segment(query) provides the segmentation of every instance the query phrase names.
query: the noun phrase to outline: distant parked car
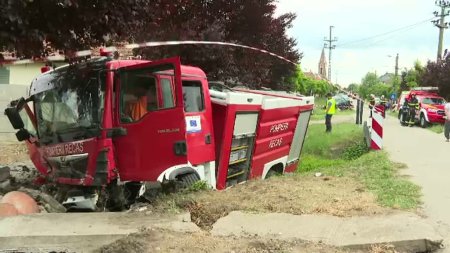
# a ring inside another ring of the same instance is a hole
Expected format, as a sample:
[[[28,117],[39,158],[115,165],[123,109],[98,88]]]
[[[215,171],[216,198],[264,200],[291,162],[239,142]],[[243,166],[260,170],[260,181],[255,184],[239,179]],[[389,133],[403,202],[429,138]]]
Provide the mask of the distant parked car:
[[[334,99],[335,97],[337,107],[341,110],[346,110],[353,109],[352,99],[348,96],[345,94],[341,93],[334,96]]]

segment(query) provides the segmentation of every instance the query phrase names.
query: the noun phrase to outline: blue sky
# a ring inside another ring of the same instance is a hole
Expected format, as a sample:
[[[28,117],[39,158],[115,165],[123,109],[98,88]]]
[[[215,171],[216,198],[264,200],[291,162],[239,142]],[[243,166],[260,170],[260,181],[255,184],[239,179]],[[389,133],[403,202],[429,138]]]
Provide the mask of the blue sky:
[[[381,75],[387,72],[394,72],[395,62],[395,55],[399,52],[399,69],[411,68],[417,59],[424,64],[430,59],[435,60],[437,54],[438,30],[430,21],[424,21],[433,18],[433,12],[440,9],[434,5],[434,0],[295,0],[278,0],[278,6],[277,13],[295,12],[298,16],[288,34],[298,40],[298,48],[304,55],[301,64],[303,70],[317,72],[318,64],[324,42],[324,37],[329,37],[329,26],[334,25],[333,36],[338,37],[337,48],[333,50],[332,63],[332,81],[345,86],[353,82],[359,83],[365,74],[371,71]],[[345,45],[346,43],[359,40],[392,31],[409,26],[396,32],[359,42]],[[450,43],[450,30],[446,30],[444,38],[444,50]],[[450,22],[450,16],[446,20]],[[326,53],[328,59],[328,51]]]

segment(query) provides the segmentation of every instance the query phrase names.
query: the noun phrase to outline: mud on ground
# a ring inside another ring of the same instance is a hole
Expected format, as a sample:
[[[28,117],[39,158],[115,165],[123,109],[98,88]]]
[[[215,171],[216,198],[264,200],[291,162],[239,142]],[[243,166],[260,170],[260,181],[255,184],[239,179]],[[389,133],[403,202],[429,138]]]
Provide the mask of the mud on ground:
[[[1,146],[0,151],[0,165],[7,165],[19,162],[22,162],[29,161],[28,151],[26,145],[23,143],[16,142],[18,143],[0,143]]]
[[[200,253],[207,253],[211,252],[220,253],[309,253],[313,252],[316,253],[401,253],[390,245],[374,245],[368,250],[343,249],[329,246],[319,243],[310,243],[297,240],[289,241],[281,241],[276,239],[262,238],[254,236],[249,236],[244,238],[232,237],[213,237],[209,233],[204,231],[196,233],[182,233],[162,230],[148,229],[137,233],[131,234],[125,238],[119,240],[104,246],[93,252],[100,253],[120,253],[124,252],[131,253],[159,252],[164,253],[175,253],[179,252]]]
[[[192,221],[202,228],[207,230],[211,229],[213,224],[220,218],[225,216],[232,211],[239,210],[254,212],[279,212],[299,215],[304,214],[327,214],[342,217],[359,215],[363,216],[390,213],[391,209],[383,208],[378,205],[375,197],[372,193],[365,191],[364,186],[354,179],[347,177],[315,177],[311,175],[294,175],[277,177],[267,180],[254,180],[228,189],[224,191],[204,191],[193,193],[183,193],[168,195],[163,195],[157,198],[149,207],[152,212],[176,212],[180,209],[187,209],[191,214]]]
[[[343,253],[348,251],[341,250],[324,245],[318,244],[313,244],[296,241],[288,242],[280,241],[272,239],[252,238],[218,237],[212,237],[208,232],[202,232],[189,234],[185,233],[177,233],[169,231],[159,230],[147,230],[140,233],[132,234],[125,238],[103,247],[95,252],[107,253],[126,252],[130,253],[153,252],[181,252],[198,253],[203,252],[229,253],[233,252],[238,253],[261,253],[290,252],[307,253],[311,252],[322,253]]]

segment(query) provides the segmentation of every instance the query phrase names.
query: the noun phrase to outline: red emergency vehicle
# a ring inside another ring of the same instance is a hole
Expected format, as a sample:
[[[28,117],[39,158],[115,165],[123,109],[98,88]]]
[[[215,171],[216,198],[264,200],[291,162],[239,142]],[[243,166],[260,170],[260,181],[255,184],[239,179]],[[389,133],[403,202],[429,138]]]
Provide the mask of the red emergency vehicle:
[[[443,98],[437,94],[438,89],[435,87],[416,87],[409,91],[403,92],[400,97],[397,106],[399,113],[399,120],[402,116],[402,107],[405,101],[411,98],[412,94],[415,94],[419,102],[419,110],[416,111],[415,120],[420,126],[424,128],[432,124],[442,124],[445,122],[444,115],[445,117],[444,107],[446,102],[444,98]]]
[[[298,167],[300,155],[314,101],[313,97],[303,97],[287,93],[241,89],[210,90],[205,73],[197,67],[181,66],[178,57],[155,61],[131,60],[116,60],[106,56],[57,68],[42,74],[32,81],[29,96],[12,102],[5,112],[17,132],[18,141],[27,141],[31,160],[46,180],[55,183],[65,190],[61,202],[67,207],[77,209],[95,209],[99,199],[105,199],[107,208],[121,208],[145,191],[144,182],[157,181],[163,183],[175,181],[187,185],[203,179],[213,188],[220,190],[249,179],[266,178],[275,173],[293,172]]]

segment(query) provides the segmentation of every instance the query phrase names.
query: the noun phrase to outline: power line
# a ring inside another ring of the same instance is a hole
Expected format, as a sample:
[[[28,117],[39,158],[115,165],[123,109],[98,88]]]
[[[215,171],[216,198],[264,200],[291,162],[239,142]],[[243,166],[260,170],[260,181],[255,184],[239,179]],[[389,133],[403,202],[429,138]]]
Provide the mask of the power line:
[[[400,35],[402,35],[401,34],[414,29],[418,27],[416,25],[415,27],[411,27],[403,30],[397,33],[391,35],[384,38],[381,38],[372,42],[368,42],[368,44],[365,44],[359,47],[363,48],[369,48],[378,45],[382,42],[389,40]]]
[[[347,43],[340,44],[337,46],[341,47],[358,43],[365,42],[365,41],[391,34],[391,33],[395,33],[406,29],[411,29],[416,26],[426,23],[433,20],[435,18],[430,18],[416,23],[393,30],[379,34],[364,38],[353,41],[345,42]]]

